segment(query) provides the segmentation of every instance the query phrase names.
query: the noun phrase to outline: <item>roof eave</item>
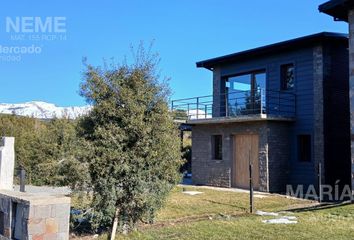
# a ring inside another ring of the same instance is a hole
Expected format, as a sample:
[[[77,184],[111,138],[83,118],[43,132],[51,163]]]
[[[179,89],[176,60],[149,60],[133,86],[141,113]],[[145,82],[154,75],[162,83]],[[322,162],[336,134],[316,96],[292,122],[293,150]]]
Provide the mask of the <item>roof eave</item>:
[[[330,1],[329,1],[320,5],[319,7],[319,11],[334,17],[334,20],[339,21],[344,21],[348,22],[348,10],[354,8],[354,4],[352,1],[344,0],[332,0]]]
[[[216,66],[224,64],[236,60],[255,57],[268,54],[276,51],[278,52],[284,50],[284,51],[288,50],[292,48],[297,48],[305,46],[309,44],[313,44],[315,42],[322,41],[330,39],[343,39],[341,40],[347,39],[347,35],[345,34],[334,33],[326,32],[316,34],[307,36],[289,40],[256,48],[244,51],[223,56],[209,59],[197,62],[196,65],[199,68],[205,68],[211,70]]]

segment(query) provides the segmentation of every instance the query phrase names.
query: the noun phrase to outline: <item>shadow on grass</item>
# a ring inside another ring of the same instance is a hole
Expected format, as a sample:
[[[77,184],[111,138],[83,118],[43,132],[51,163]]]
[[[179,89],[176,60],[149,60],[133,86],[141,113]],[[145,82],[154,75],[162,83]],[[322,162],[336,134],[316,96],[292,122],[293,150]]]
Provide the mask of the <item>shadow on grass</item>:
[[[239,209],[244,211],[248,209],[246,207],[242,207],[232,204],[224,203],[208,199],[201,199],[204,201],[214,204],[222,205],[223,206],[227,206]]]
[[[298,213],[305,212],[307,212],[316,211],[329,209],[346,206],[352,204],[350,201],[346,201],[346,202],[327,203],[322,203],[317,205],[306,207],[291,209],[287,211]]]

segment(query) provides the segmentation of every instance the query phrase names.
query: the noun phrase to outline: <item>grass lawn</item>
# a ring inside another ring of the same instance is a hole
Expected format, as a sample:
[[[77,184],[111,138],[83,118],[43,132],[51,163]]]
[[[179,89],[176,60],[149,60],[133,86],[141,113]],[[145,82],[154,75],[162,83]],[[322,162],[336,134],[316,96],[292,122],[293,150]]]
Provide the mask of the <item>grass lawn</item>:
[[[268,224],[262,223],[262,220],[275,218],[273,217],[252,215],[248,213],[249,209],[248,201],[250,196],[246,193],[242,193],[213,190],[202,188],[187,187],[187,190],[194,190],[203,192],[203,194],[192,196],[181,193],[183,188],[177,187],[171,194],[166,205],[159,213],[155,224],[140,226],[139,231],[134,232],[126,236],[119,236],[118,239],[224,239],[294,239],[298,240],[303,239],[354,239],[354,204],[331,206],[314,207],[314,202],[292,199],[276,195],[268,195],[264,198],[255,198],[255,209],[263,211],[289,211],[286,215],[296,216],[298,223],[286,225],[280,224]],[[102,239],[106,238],[102,235]]]

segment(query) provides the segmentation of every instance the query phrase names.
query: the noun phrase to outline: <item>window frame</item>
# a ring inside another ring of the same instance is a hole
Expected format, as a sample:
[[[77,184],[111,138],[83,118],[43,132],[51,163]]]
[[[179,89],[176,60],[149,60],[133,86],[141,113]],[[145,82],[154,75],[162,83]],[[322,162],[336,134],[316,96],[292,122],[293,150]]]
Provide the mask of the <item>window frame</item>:
[[[289,62],[280,65],[280,90],[283,91],[293,91],[295,89],[296,75],[296,66],[294,62]],[[287,88],[287,82],[285,78],[285,68],[286,70],[289,66],[293,67],[293,84],[292,88]]]
[[[219,161],[223,160],[223,135],[221,134],[213,134],[211,137],[211,159],[214,160]],[[217,145],[217,141],[218,139],[218,143]]]

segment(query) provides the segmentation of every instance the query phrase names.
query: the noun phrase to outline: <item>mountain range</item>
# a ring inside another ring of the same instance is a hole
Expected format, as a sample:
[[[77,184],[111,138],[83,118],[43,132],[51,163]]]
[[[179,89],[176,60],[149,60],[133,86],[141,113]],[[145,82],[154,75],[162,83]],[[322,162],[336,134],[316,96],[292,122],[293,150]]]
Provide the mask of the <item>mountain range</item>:
[[[62,118],[75,119],[80,116],[87,114],[90,110],[92,106],[72,107],[59,107],[54,104],[41,101],[33,101],[29,102],[15,104],[0,103],[0,114],[12,114],[22,116],[35,117],[33,118],[45,119]]]

